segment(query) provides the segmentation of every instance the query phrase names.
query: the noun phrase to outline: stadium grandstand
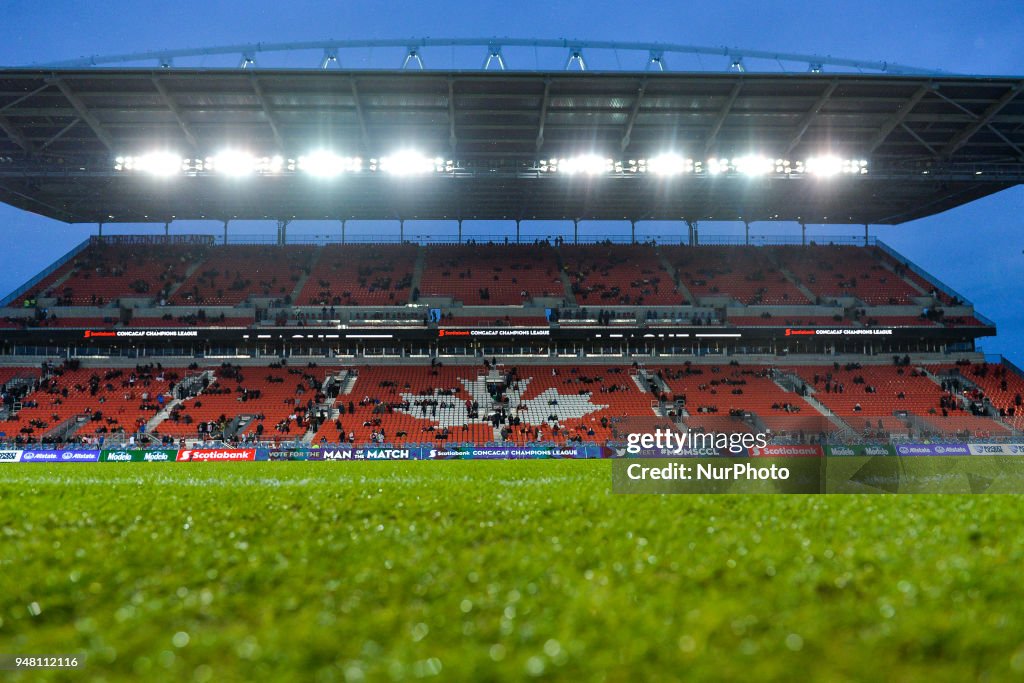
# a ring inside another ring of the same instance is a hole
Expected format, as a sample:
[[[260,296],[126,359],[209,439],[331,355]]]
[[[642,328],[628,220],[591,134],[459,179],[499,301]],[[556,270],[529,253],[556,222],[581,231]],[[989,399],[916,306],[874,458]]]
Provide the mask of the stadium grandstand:
[[[1024,98],[1019,80],[924,73],[832,73],[670,72],[653,48],[647,72],[499,71],[207,69],[173,67],[167,52],[158,68],[84,64],[0,70],[0,201],[59,221],[96,224],[97,232],[0,301],[0,441],[11,444],[586,444],[615,447],[630,431],[665,426],[680,430],[764,432],[777,443],[878,443],[926,439],[995,442],[1024,438],[1024,377],[1016,365],[978,352],[977,340],[996,334],[996,325],[964,297],[871,234],[871,225],[896,225],[947,210],[1024,182]],[[253,243],[231,232],[232,221],[276,221],[274,243]],[[407,220],[457,224],[455,239],[407,234]],[[524,220],[572,224],[572,236],[524,237]],[[313,219],[329,225],[330,238],[295,240],[288,226]],[[465,222],[514,221],[516,232],[463,236]],[[580,221],[626,221],[632,229],[594,237],[579,233]],[[391,221],[371,239],[347,239],[348,220]],[[180,233],[176,222],[221,220],[223,236]],[[797,226],[789,236],[751,236],[749,224],[768,220]],[[856,226],[852,235],[808,238],[806,224]],[[738,240],[714,235],[716,221],[743,221],[748,229]],[[151,223],[144,235],[103,234],[105,225]],[[637,223],[660,221],[658,234],[637,239]],[[569,62],[584,67],[580,48],[569,46]],[[411,47],[405,66],[423,56]],[[502,56],[489,47],[487,65]]]

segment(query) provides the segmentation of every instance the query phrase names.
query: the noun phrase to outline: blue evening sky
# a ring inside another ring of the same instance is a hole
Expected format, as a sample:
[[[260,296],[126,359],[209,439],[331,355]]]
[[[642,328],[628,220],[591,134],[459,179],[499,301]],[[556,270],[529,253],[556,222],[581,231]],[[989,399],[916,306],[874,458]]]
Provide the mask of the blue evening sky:
[[[455,2],[330,2],[319,0],[296,2],[192,0],[152,1],[6,0],[0,5],[5,40],[0,41],[0,66],[19,66],[91,55],[256,42],[304,41],[330,38],[457,37],[504,36],[664,42],[818,54],[900,63],[961,73],[1024,76],[1024,5],[1018,0],[977,0],[970,2],[790,0],[784,3],[756,0],[701,2],[535,2],[531,0]],[[1024,188],[1018,187],[947,213],[895,227],[875,227],[872,232],[968,298],[1000,327],[999,338],[983,340],[984,351],[1002,353],[1021,364],[1024,360],[1018,345],[1024,337],[1024,307],[1018,305],[1024,265]],[[97,229],[95,225],[71,226],[0,205],[0,230],[6,246],[0,278],[0,291],[5,295]],[[443,48],[423,53],[428,67],[477,68],[484,55]],[[403,54],[379,50],[341,56],[348,66],[398,67]],[[555,68],[561,55],[508,52],[513,68]],[[315,54],[261,59],[265,66],[305,66],[317,58]],[[592,56],[592,68],[626,66],[635,54]],[[810,235],[858,234],[863,228],[852,226],[809,226]],[[572,229],[565,226],[524,224],[524,235],[545,236]],[[406,223],[408,236],[452,230],[451,226]],[[220,232],[219,224],[174,224],[176,232]],[[754,224],[753,233],[798,232],[797,225]],[[180,66],[236,66],[238,57],[205,59]],[[337,225],[311,224],[291,231],[319,234],[338,230]],[[737,226],[704,224],[702,235],[734,232]],[[272,232],[273,227],[256,223],[234,228],[239,233]],[[143,226],[108,226],[107,232],[142,232],[154,229]],[[614,225],[585,225],[580,229],[596,234],[621,229]],[[466,235],[493,231],[497,226],[466,224]],[[702,65],[680,58],[668,68],[695,69]],[[642,233],[679,226],[641,225]],[[719,67],[714,58],[704,58],[703,65]],[[350,224],[349,235],[356,235],[361,226]]]

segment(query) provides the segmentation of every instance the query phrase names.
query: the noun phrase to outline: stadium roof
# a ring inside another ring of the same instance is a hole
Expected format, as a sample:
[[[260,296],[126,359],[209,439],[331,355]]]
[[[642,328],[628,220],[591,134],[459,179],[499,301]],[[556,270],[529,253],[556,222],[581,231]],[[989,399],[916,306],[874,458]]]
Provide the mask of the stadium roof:
[[[172,219],[322,219],[345,218],[466,219],[795,220],[810,223],[896,223],[935,214],[1024,181],[1024,79],[1000,78],[831,74],[411,71],[107,69],[0,69],[0,201],[66,222],[160,222]],[[409,148],[455,161],[450,171],[417,178],[366,172],[327,180],[289,172],[234,180],[199,172],[164,179],[113,170],[116,157],[166,149],[201,159],[227,147],[289,158],[322,148],[371,159]],[[668,150],[698,160],[756,154],[772,158],[805,159],[827,154],[869,161],[868,174],[821,178],[793,175],[688,174],[669,178],[619,172],[584,177],[542,172],[539,161],[590,153],[622,161],[655,156]]]

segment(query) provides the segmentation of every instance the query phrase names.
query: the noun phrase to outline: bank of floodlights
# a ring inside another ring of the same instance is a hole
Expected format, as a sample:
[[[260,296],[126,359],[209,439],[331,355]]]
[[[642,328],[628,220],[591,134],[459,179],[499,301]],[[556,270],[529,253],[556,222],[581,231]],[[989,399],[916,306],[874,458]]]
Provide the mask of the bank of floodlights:
[[[445,159],[441,157],[430,157],[416,151],[404,150],[385,156],[370,161],[370,170],[382,172],[391,175],[400,176],[421,175],[450,172],[454,170],[454,161]]]
[[[361,158],[357,157],[341,156],[329,151],[314,151],[297,159],[294,164],[289,165],[290,170],[298,170],[315,177],[332,178],[347,173],[361,173],[363,163]]]
[[[178,154],[167,152],[153,152],[136,156],[118,156],[115,161],[115,170],[147,173],[156,176],[169,176],[181,173],[188,170],[189,160],[183,158]]]
[[[171,152],[154,152],[137,155],[118,156],[114,162],[114,171],[145,174],[157,177],[169,177],[181,175],[208,175],[241,178],[256,176],[291,174],[302,174],[317,178],[333,178],[369,171],[398,176],[411,176],[455,172],[455,160],[428,156],[415,151],[401,151],[390,155],[373,158],[366,162],[360,157],[339,154],[329,150],[317,150],[292,158],[279,155],[261,156],[247,151],[228,149],[210,156],[190,158]]]
[[[226,149],[210,156],[189,158],[170,151],[157,151],[131,156],[118,156],[114,163],[114,171],[143,174],[165,178],[183,175],[210,175],[241,179],[253,176],[298,174],[329,179],[366,172],[403,177],[454,173],[459,165],[453,160],[438,156],[430,156],[414,150],[404,150],[366,160],[328,150],[314,150],[292,159],[279,155],[263,156],[240,149]],[[699,160],[673,152],[667,152],[655,156],[622,160],[596,153],[541,159],[535,168],[541,172],[569,176],[595,177],[638,174],[667,178],[682,176],[796,177],[803,176],[826,178],[843,175],[863,175],[868,173],[868,160],[825,155],[793,160],[756,154],[715,157]]]

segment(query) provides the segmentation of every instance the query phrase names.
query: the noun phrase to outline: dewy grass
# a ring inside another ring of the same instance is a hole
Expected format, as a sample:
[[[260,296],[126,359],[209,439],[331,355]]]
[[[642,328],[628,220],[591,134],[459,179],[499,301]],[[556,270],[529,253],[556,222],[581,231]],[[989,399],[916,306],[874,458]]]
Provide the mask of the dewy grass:
[[[11,679],[114,680],[522,680],[531,678],[575,681],[788,680],[873,681],[1006,680],[1024,675],[1022,508],[1015,496],[623,496],[610,493],[610,463],[570,461],[492,462],[463,461],[10,467],[0,474],[0,654],[84,654],[83,671],[14,673]]]

